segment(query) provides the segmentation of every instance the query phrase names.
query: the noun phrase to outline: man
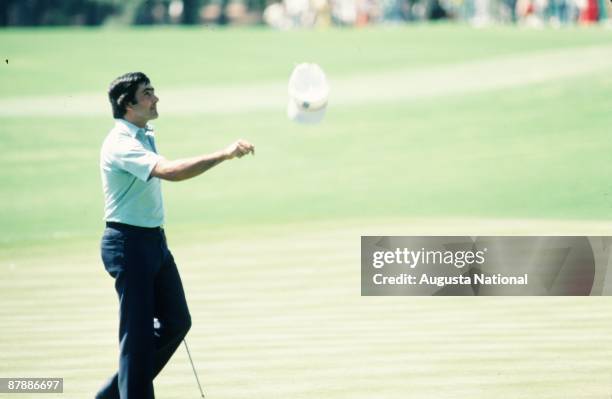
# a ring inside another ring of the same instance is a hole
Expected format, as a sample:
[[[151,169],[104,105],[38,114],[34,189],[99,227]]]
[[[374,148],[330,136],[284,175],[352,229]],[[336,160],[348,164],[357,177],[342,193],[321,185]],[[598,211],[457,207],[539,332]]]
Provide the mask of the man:
[[[168,249],[163,228],[164,214],[161,191],[161,180],[179,181],[197,176],[224,161],[254,153],[254,147],[246,141],[239,140],[220,151],[207,155],[171,161],[165,159],[157,153],[153,131],[147,122],[156,118],[158,98],[146,75],[138,72],[121,75],[111,83],[108,94],[116,124],[102,144],[100,164],[105,201],[105,215],[106,227],[101,244],[101,253],[105,269],[114,278],[120,306],[119,338],[120,342],[119,370],[98,392],[96,399],[154,399],[153,379],[165,365],[190,329],[191,320],[179,274],[172,255]],[[154,318],[159,321],[154,328]]]

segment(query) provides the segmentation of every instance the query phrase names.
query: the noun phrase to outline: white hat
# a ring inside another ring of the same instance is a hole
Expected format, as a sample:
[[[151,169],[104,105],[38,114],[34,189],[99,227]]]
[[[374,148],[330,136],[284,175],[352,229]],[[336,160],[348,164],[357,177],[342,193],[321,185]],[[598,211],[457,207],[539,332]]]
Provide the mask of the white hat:
[[[288,118],[298,123],[311,124],[320,122],[323,118],[326,112],[327,105],[330,89],[325,74],[318,64],[310,63],[303,63],[296,66],[293,71],[290,78],[288,87],[289,97],[287,112]]]

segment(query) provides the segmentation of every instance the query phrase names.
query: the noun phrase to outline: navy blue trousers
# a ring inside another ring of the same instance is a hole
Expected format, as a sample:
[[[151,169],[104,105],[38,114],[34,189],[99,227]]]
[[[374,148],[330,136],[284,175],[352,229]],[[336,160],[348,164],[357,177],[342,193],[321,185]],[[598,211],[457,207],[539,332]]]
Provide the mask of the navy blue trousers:
[[[101,241],[101,255],[106,270],[115,280],[115,287],[119,300],[119,340],[120,346],[119,369],[98,392],[96,399],[154,399],[153,380],[165,365],[182,341],[191,326],[191,318],[189,313],[181,280],[173,257],[168,248],[164,232],[162,228],[144,228],[108,222]],[[159,321],[154,329],[154,317]]]

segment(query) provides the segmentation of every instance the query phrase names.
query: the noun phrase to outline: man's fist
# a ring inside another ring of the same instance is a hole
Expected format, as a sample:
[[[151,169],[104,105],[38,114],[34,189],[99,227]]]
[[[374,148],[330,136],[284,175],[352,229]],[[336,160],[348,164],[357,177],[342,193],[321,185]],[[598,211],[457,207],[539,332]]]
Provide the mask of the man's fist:
[[[236,157],[240,158],[245,155],[249,153],[255,154],[255,147],[251,144],[245,140],[240,139],[227,147],[224,151],[225,159],[232,159]]]

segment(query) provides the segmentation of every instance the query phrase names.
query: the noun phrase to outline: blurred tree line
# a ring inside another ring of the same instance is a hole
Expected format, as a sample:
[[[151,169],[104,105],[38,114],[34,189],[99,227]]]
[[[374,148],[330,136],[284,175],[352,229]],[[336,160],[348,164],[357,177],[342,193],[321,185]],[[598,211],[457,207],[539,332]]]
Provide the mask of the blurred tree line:
[[[208,22],[224,24],[229,20],[225,12],[229,3],[235,4],[237,0],[0,0],[0,26],[76,25],[98,26],[107,23],[144,25],[151,24],[197,24],[203,22]],[[266,5],[266,0],[240,0],[245,12],[250,11],[260,14]],[[211,20],[207,20],[207,14],[201,10],[211,8],[218,8],[219,12],[212,15]]]

